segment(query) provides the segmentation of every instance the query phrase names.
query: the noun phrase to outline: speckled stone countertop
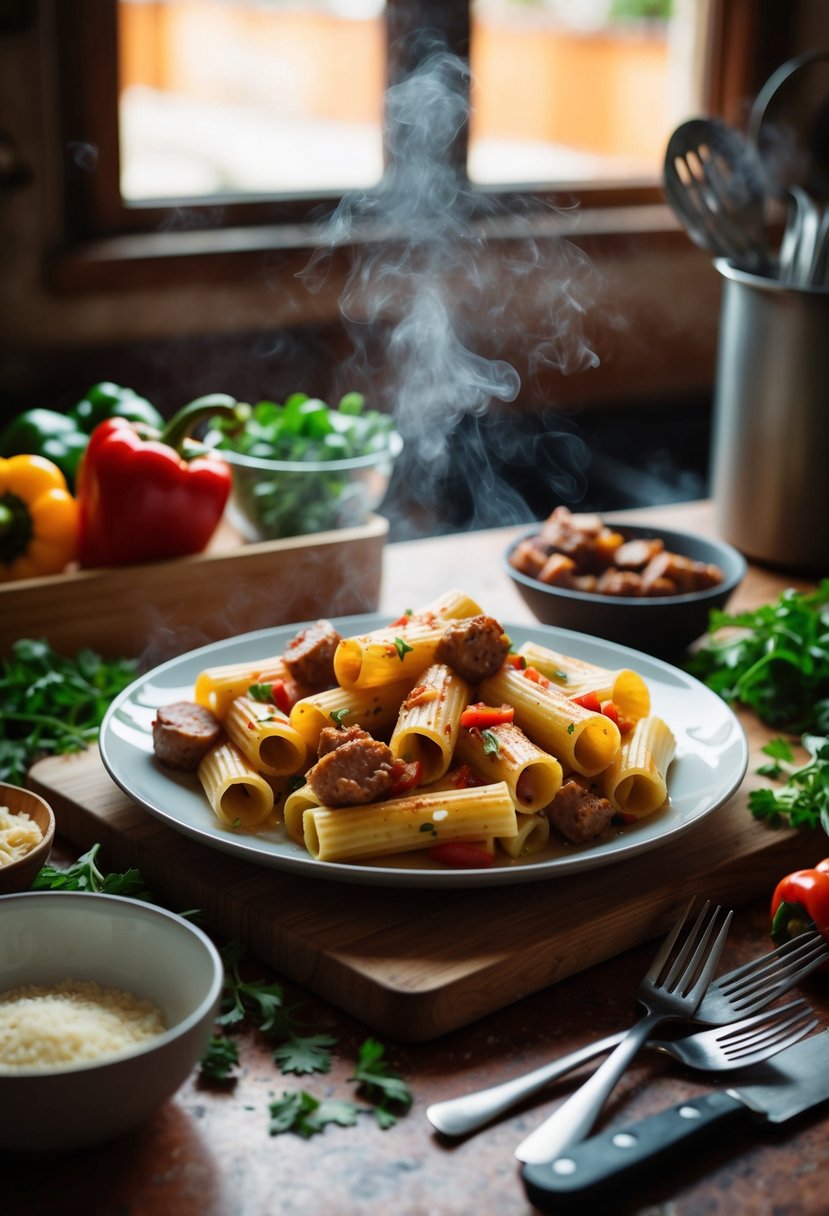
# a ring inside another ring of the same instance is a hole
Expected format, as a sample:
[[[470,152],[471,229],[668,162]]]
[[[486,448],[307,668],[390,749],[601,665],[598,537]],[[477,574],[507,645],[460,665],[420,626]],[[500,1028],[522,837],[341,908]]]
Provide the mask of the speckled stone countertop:
[[[119,1140],[88,1151],[38,1162],[4,1162],[1,1211],[7,1216],[46,1216],[92,1212],[99,1216],[308,1216],[377,1216],[393,1212],[405,1216],[527,1216],[533,1210],[524,1193],[513,1149],[573,1088],[567,1078],[491,1126],[459,1142],[444,1141],[429,1125],[424,1112],[431,1102],[496,1083],[629,1024],[635,1015],[635,988],[659,944],[654,941],[586,971],[436,1041],[413,1045],[384,1040],[388,1062],[408,1083],[415,1098],[411,1111],[390,1129],[380,1130],[371,1116],[363,1115],[353,1127],[330,1126],[307,1141],[292,1133],[269,1135],[268,1103],[287,1090],[305,1089],[317,1097],[354,1098],[354,1086],[348,1081],[359,1044],[372,1032],[319,1000],[285,984],[286,999],[300,1001],[309,1020],[338,1038],[331,1073],[304,1077],[283,1076],[273,1062],[268,1039],[252,1029],[240,1033],[240,1073],[234,1082],[206,1084],[193,1077],[148,1124]],[[613,1210],[627,1216],[825,1216],[829,1141],[826,1109],[819,1109],[778,1128],[751,1126],[653,1174]],[[705,1091],[705,1079],[657,1053],[643,1052],[623,1077],[599,1126],[620,1126]],[[721,965],[728,969],[768,950],[767,901],[757,901],[737,911]],[[829,1025],[829,981],[819,972],[800,986],[825,1025]]]

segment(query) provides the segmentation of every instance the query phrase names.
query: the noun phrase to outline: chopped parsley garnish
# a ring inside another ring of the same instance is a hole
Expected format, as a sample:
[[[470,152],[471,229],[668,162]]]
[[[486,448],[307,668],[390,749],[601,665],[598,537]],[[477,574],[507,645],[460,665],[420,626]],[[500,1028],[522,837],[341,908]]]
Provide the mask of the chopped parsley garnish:
[[[574,732],[575,728],[575,724],[571,722],[568,726],[567,728],[567,732],[568,734],[572,734]]]
[[[483,750],[485,754],[498,754],[500,750],[500,742],[496,733],[492,729],[486,728],[481,731],[481,737],[483,745]]]
[[[394,640],[394,645],[399,659],[403,661],[406,653],[411,652],[414,648],[406,643],[404,639],[397,637]]]
[[[248,696],[252,699],[260,702],[269,703],[273,703],[272,684],[266,683],[256,683],[248,687]]]
[[[352,711],[346,707],[343,708],[332,710],[329,715],[336,725],[339,726],[343,725],[344,720]]]

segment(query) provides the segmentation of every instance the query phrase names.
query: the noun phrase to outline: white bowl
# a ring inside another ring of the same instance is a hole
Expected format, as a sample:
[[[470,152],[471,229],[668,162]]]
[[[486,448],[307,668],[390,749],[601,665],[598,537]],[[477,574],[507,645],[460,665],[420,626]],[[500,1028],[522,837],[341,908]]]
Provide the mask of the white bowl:
[[[86,1062],[48,1071],[0,1071],[0,1151],[30,1155],[73,1150],[113,1138],[143,1122],[180,1088],[205,1052],[219,1008],[225,970],[218,952],[205,934],[189,922],[155,906],[123,897],[73,892],[28,892],[0,897],[0,992],[28,984],[52,986],[66,979],[98,982],[102,987],[124,990],[153,1003],[160,1011],[167,1029],[151,1040],[97,1062]]]

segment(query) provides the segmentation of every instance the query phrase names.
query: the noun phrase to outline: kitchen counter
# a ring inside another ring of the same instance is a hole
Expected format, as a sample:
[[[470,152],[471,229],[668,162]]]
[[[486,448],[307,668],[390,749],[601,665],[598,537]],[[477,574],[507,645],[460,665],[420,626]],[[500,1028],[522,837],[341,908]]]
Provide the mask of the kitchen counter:
[[[248,1029],[239,1035],[241,1066],[236,1081],[207,1084],[193,1076],[151,1122],[134,1133],[99,1149],[36,1163],[4,1162],[1,1211],[8,1216],[92,1212],[99,1216],[268,1216],[272,1213],[357,1216],[394,1213],[404,1216],[527,1216],[529,1212],[512,1149],[573,1087],[567,1079],[464,1142],[446,1143],[433,1132],[423,1113],[430,1102],[496,1083],[629,1024],[635,1015],[635,989],[659,945],[655,938],[428,1043],[403,1043],[383,1035],[388,1063],[407,1080],[415,1099],[411,1112],[386,1131],[364,1114],[353,1128],[331,1125],[308,1141],[291,1134],[269,1135],[268,1104],[285,1091],[305,1090],[317,1097],[354,1098],[350,1077],[359,1044],[375,1032],[312,993],[285,981],[286,1001],[300,1002],[309,1022],[338,1038],[332,1068],[326,1075],[282,1076],[273,1062],[266,1038]],[[612,1209],[626,1216],[737,1216],[824,1216],[827,1209],[825,1180],[829,1157],[825,1109],[773,1130],[753,1126],[652,1174],[647,1185]],[[530,624],[533,618],[501,567],[501,554],[516,528],[392,544],[385,549],[381,611],[397,614],[453,586],[462,587],[502,620]],[[707,1090],[705,1080],[659,1055],[642,1053],[620,1082],[603,1117],[601,1126],[620,1126]],[[725,970],[768,950],[768,899],[763,896],[738,907],[722,961]],[[803,582],[754,567],[732,601],[734,609],[774,599],[784,586],[806,586]],[[665,524],[702,532],[713,530],[709,504],[679,504],[650,513]],[[824,1025],[829,1025],[829,983],[821,973],[801,985]],[[497,914],[498,888],[482,893],[482,915]],[[413,899],[404,889],[387,892],[394,903]],[[274,976],[252,961],[251,976]],[[628,512],[626,518],[648,518],[648,512]]]

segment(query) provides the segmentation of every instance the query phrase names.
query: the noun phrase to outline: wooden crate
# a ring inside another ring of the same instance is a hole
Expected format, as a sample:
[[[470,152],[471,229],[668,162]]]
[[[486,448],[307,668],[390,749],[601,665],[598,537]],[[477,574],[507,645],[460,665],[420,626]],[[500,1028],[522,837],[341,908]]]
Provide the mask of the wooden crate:
[[[44,638],[60,653],[69,655],[88,645],[107,657],[139,657],[146,667],[204,644],[253,630],[302,620],[378,610],[382,575],[382,553],[389,521],[373,514],[363,526],[244,545],[226,525],[219,530],[205,554],[161,562],[112,568],[70,571],[60,575],[0,584],[0,654],[7,655],[13,642],[21,637]]]

